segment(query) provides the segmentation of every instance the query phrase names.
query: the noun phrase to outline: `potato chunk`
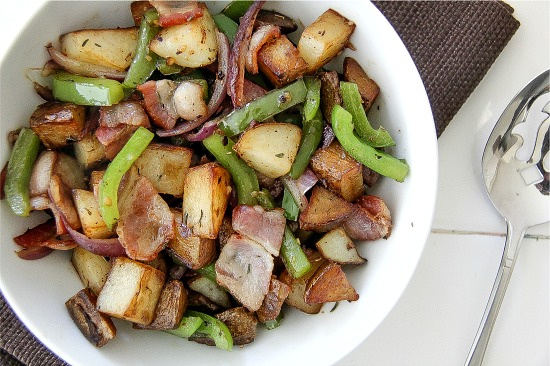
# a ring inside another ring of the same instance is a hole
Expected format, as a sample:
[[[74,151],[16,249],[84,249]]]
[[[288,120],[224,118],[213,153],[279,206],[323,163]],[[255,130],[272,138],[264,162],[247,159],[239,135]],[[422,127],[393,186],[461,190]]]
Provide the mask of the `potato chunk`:
[[[268,177],[273,178],[277,178],[289,172],[298,150],[302,133],[301,129],[297,126],[286,123],[263,123],[255,126],[245,131],[233,148],[242,159],[249,165]]]
[[[325,234],[316,244],[316,246],[320,253],[326,258],[339,264],[360,264],[365,262],[366,260],[360,256],[353,241],[349,238],[343,228],[339,227]]]
[[[97,309],[103,313],[119,318],[125,319],[135,323],[148,325],[153,321],[157,304],[164,285],[165,276],[164,273],[152,267],[125,257],[118,257],[113,260],[112,267],[107,279],[97,299]]]
[[[102,256],[97,255],[86,250],[79,246],[74,248],[72,255],[71,261],[81,280],[85,287],[90,288],[96,296],[99,294],[106,280],[110,270],[110,263]]]
[[[88,238],[97,239],[108,238],[112,236],[113,232],[107,227],[99,210],[99,205],[96,197],[93,192],[79,189],[73,189],[72,195],[79,218],[82,225],[83,232]]]
[[[306,303],[314,304],[330,302],[335,302],[344,300],[353,301],[358,300],[359,296],[349,282],[340,265],[334,262],[327,261],[320,265],[311,278],[308,280],[305,291],[305,299]]]
[[[301,55],[308,64],[308,72],[313,72],[327,63],[342,51],[349,41],[349,39],[355,28],[355,24],[332,9],[328,9],[304,30],[298,43],[298,49]]]
[[[74,59],[94,64],[112,68],[122,71],[129,67],[131,62],[134,57],[137,45],[138,27],[131,27],[129,28],[103,29],[85,29],[63,34],[60,38],[61,51],[68,56]]]
[[[258,53],[258,65],[261,71],[270,81],[277,88],[281,87],[302,76],[309,66],[300,55],[297,49],[284,34],[274,41],[263,46]]]
[[[316,186],[312,192],[309,203],[305,210],[300,215],[299,220],[301,229],[310,231],[324,232],[329,231],[343,224],[348,217],[355,211],[355,207],[350,203],[344,200],[328,190],[320,186]]]
[[[94,134],[85,135],[81,140],[76,142],[73,146],[75,156],[80,165],[83,169],[87,169],[95,167],[106,159],[105,149]]]
[[[30,127],[38,136],[46,148],[51,149],[57,149],[66,146],[69,142],[73,142],[79,140],[83,131],[85,122],[85,108],[71,103],[51,102],[47,102],[37,107],[30,118]]]
[[[165,285],[161,293],[155,312],[154,320],[148,325],[134,324],[134,328],[139,329],[168,330],[178,327],[188,304],[187,291],[184,286],[183,283],[177,280],[170,280]]]
[[[204,8],[202,17],[196,18],[188,22],[179,25],[163,28],[151,42],[150,47],[151,50],[162,57],[172,59],[177,64],[184,67],[196,68],[205,66],[211,64],[216,60],[217,52],[217,45],[215,33],[216,26],[205,5],[201,4]]]
[[[135,165],[138,169],[139,175],[147,177],[157,191],[163,194],[170,194],[179,197],[183,196],[184,181],[185,175],[191,163],[193,151],[189,148],[157,143],[152,143],[147,147],[136,161]]]
[[[231,177],[228,171],[216,163],[207,163],[189,169],[184,181],[183,214],[183,223],[191,230],[194,235],[204,238],[216,239],[226,210],[231,189],[230,183]]]
[[[346,152],[336,140],[327,147],[318,149],[311,158],[310,164],[311,168],[324,184],[329,189],[343,198],[348,202],[352,202],[361,197],[364,191],[363,184],[362,165],[350,156]]]

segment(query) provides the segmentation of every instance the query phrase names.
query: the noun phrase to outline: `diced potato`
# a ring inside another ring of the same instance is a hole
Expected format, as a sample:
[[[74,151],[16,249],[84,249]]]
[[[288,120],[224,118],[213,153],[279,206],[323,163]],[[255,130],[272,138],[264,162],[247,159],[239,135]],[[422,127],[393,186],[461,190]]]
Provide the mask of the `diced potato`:
[[[228,308],[231,307],[231,301],[229,296],[227,292],[220,286],[216,283],[205,277],[201,276],[197,276],[187,281],[190,289],[199,293],[205,296],[217,304],[224,308]]]
[[[207,163],[189,169],[186,175],[184,182],[183,213],[183,223],[191,230],[194,235],[204,238],[216,239],[228,204],[231,187],[230,183],[231,177],[228,171],[216,163]]]
[[[339,227],[325,234],[320,240],[316,242],[316,246],[320,253],[324,257],[339,264],[360,264],[365,262],[366,260],[360,256],[353,241],[349,238],[343,228]]]
[[[355,28],[355,24],[331,8],[319,16],[315,21],[305,28],[298,43],[298,49],[301,55],[308,64],[308,72],[313,72],[323,66],[333,58],[339,54],[348,43],[349,39]]]
[[[165,285],[161,293],[155,312],[154,320],[148,325],[134,324],[134,328],[139,329],[168,330],[173,329],[179,326],[180,323],[188,304],[187,291],[182,283],[177,280],[170,280]]]
[[[306,253],[310,262],[312,265],[312,269],[302,277],[297,279],[291,276],[287,270],[284,270],[279,277],[279,280],[290,286],[290,293],[284,302],[288,305],[294,307],[308,314],[317,314],[321,310],[322,304],[305,303],[305,293],[307,281],[315,272],[320,265],[326,261],[317,251],[307,251]]]
[[[193,152],[190,148],[181,147],[167,144],[151,143],[143,152],[134,164],[137,168],[140,175],[147,177],[157,191],[163,194],[169,194],[180,197],[183,195],[184,181],[185,175],[191,163]]]
[[[140,324],[149,324],[153,321],[157,304],[164,285],[165,274],[152,267],[125,257],[118,257],[113,260],[112,266],[107,279],[98,297],[97,304],[97,309],[103,313],[119,318]]]
[[[167,243],[167,250],[172,257],[182,264],[192,269],[198,269],[213,261],[216,254],[216,243],[215,239],[205,238],[189,235],[187,228],[182,224],[183,217],[181,211],[173,209],[174,217],[174,238]],[[186,228],[185,232],[181,231]]]
[[[73,142],[79,140],[83,131],[85,122],[85,107],[70,103],[52,102],[47,102],[37,107],[31,116],[29,121],[31,129],[36,133],[46,148],[51,149],[57,149],[66,146],[69,142]]]
[[[305,290],[305,302],[311,304],[316,304],[330,302],[335,302],[344,300],[353,301],[358,300],[359,296],[349,282],[340,265],[334,262],[328,261],[322,263],[308,281]]]
[[[270,284],[269,291],[266,296],[261,306],[256,313],[258,320],[263,323],[267,321],[274,320],[279,316],[282,306],[284,302],[290,293],[291,287],[285,283],[279,280],[274,277],[272,277]]]
[[[364,105],[365,110],[368,111],[378,96],[380,89],[376,82],[370,78],[356,60],[350,57],[345,57],[343,65],[344,80],[351,82],[356,83]]]
[[[334,141],[327,147],[318,149],[311,158],[310,165],[312,170],[320,179],[326,187],[349,202],[353,202],[364,194],[362,170],[362,165],[349,155],[342,147],[339,142]]]
[[[331,120],[332,111],[335,105],[342,105],[342,100],[340,88],[340,81],[338,73],[335,71],[328,71],[324,72],[320,72],[319,77],[321,81],[321,96],[320,107],[323,115],[326,121],[330,124]]]
[[[62,214],[71,228],[78,230],[81,228],[81,223],[76,209],[72,199],[71,189],[61,180],[60,176],[56,174],[51,178],[48,192],[52,203],[56,206],[59,211],[53,210],[56,217],[57,232],[59,235],[67,233],[65,226],[57,216],[58,214]]]
[[[74,248],[72,255],[71,261],[81,280],[85,287],[90,288],[96,296],[99,294],[107,278],[111,266],[109,262],[102,256],[97,255],[86,250],[79,246]]]
[[[217,43],[215,34],[216,26],[205,5],[201,4],[204,8],[202,17],[196,18],[188,22],[179,25],[163,28],[151,42],[150,47],[151,50],[162,57],[173,60],[177,64],[184,67],[196,68],[205,66],[211,64],[216,60],[217,54]]]
[[[90,169],[104,161],[106,158],[104,146],[100,143],[95,134],[88,134],[79,141],[73,144],[75,156],[80,165],[84,169]]]
[[[97,199],[94,194],[90,191],[78,189],[73,189],[72,195],[80,221],[82,225],[83,232],[88,238],[97,239],[108,238],[112,236],[113,232],[107,227],[99,210]]]
[[[63,34],[60,39],[61,52],[74,59],[94,64],[112,68],[122,71],[128,68],[134,57],[137,45],[138,27],[131,27],[129,28],[103,29],[85,29]]]
[[[258,53],[258,65],[261,71],[270,81],[276,87],[281,87],[302,76],[309,66],[300,55],[297,49],[284,34],[274,41],[263,46]]]
[[[245,131],[241,136],[233,148],[242,159],[249,165],[261,173],[271,178],[277,178],[289,172],[298,150],[302,134],[301,129],[297,126],[286,123],[261,123]]]
[[[355,208],[352,204],[339,197],[332,192],[320,186],[316,186],[312,192],[309,203],[305,210],[299,215],[300,229],[321,232],[329,231],[343,224],[346,219],[354,212]]]
[[[94,346],[101,347],[116,336],[116,328],[111,319],[107,316],[99,312],[96,307],[96,296],[88,289],[83,289],[68,300],[65,304],[71,317],[82,333]]]
[[[92,171],[90,174],[89,184],[90,188],[93,192],[95,197],[97,198],[98,197],[98,193],[99,185],[103,176],[105,172],[104,170],[101,170],[97,171]]]

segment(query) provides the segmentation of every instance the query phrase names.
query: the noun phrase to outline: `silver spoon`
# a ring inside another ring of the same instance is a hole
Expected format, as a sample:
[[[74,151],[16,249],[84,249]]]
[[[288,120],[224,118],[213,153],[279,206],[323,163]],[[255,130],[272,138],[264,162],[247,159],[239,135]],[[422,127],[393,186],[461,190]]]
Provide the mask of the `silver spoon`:
[[[530,82],[509,104],[497,122],[490,136],[484,151],[482,161],[483,177],[487,192],[494,206],[505,219],[507,226],[507,235],[503,254],[495,282],[473,344],[465,364],[469,366],[481,365],[494,324],[515,264],[521,242],[526,230],[530,227],[550,221],[550,201],[549,188],[550,174],[547,167],[543,167],[543,158],[548,154],[550,117],[545,119],[539,127],[532,155],[526,162],[516,158],[517,151],[523,144],[523,138],[511,132],[515,126],[525,121],[531,107],[536,99],[549,91],[549,69]],[[526,182],[522,172],[533,171],[541,178]],[[550,102],[541,110],[550,115]]]

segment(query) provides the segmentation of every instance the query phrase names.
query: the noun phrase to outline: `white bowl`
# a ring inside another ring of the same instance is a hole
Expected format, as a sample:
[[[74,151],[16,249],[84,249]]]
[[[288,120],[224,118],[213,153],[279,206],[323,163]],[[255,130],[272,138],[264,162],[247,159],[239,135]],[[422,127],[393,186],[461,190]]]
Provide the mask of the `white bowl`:
[[[18,249],[11,239],[44,219],[38,214],[24,220],[12,215],[6,203],[1,203],[0,289],[21,320],[50,349],[72,365],[177,365],[181,364],[222,365],[279,365],[284,362],[329,365],[342,358],[370,335],[389,313],[407,286],[421,255],[431,225],[436,193],[437,169],[437,147],[432,115],[423,85],[412,60],[392,27],[370,2],[358,1],[269,2],[265,7],[280,10],[307,25],[330,6],[357,23],[352,39],[356,51],[346,50],[345,54],[355,57],[381,87],[381,94],[370,116],[371,120],[380,122],[391,132],[398,145],[392,151],[397,157],[405,158],[412,169],[404,184],[384,178],[374,193],[384,198],[392,213],[394,227],[390,238],[359,246],[361,254],[368,259],[368,265],[346,270],[361,299],[353,303],[343,302],[331,313],[332,305],[325,306],[320,314],[312,316],[293,310],[286,311],[282,326],[269,332],[260,326],[256,342],[227,352],[197,344],[160,332],[132,330],[128,323],[117,321],[118,337],[99,350],[94,348],[81,334],[68,315],[64,302],[83,287],[69,261],[69,253],[59,252],[37,261],[22,261],[13,252]],[[50,2],[45,4],[41,1],[25,5],[25,12],[35,12],[29,22],[12,23],[1,35],[12,40],[11,48],[5,50],[0,68],[0,134],[4,140],[8,131],[27,124],[29,116],[40,102],[26,76],[29,68],[42,66],[46,58],[45,45],[65,32],[86,27],[114,27],[132,24],[128,2]],[[5,141],[0,148],[0,161],[3,165],[10,155]],[[21,12],[18,1],[9,3],[6,13]],[[224,4],[216,3],[211,7],[219,11]],[[332,63],[338,70],[343,57]]]

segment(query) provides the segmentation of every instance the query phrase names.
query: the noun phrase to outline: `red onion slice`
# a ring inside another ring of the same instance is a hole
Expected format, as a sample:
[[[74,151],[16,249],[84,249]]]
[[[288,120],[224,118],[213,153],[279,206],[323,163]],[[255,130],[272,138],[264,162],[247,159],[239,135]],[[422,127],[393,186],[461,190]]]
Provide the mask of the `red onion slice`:
[[[46,47],[46,48],[52,60],[63,68],[63,69],[72,73],[90,77],[103,77],[118,80],[123,80],[126,76],[126,72],[120,71],[114,69],[77,60],[76,60],[65,55],[50,45]]]
[[[200,126],[214,114],[222,103],[227,93],[229,58],[229,42],[226,35],[216,30],[216,37],[218,45],[218,69],[216,75],[216,80],[214,84],[213,93],[207,107],[207,111],[206,115],[200,117],[193,121],[184,122],[169,130],[158,130],[156,134],[160,137],[167,137],[180,135],[191,131]]]
[[[246,56],[246,69],[249,73],[254,74],[258,74],[258,66],[257,59],[258,53],[262,46],[269,42],[278,38],[282,35],[279,27],[275,25],[270,24],[268,25],[264,25],[260,27],[252,34],[248,48]]]
[[[305,194],[306,193],[312,188],[313,188],[318,181],[319,179],[311,169],[307,168],[297,180],[296,179],[296,184],[301,194]]]
[[[204,140],[204,139],[213,134],[217,127],[217,126],[221,119],[215,119],[204,123],[200,130],[198,132],[194,133],[187,134],[185,137],[188,141],[195,142]]]
[[[295,180],[289,176],[285,175],[280,178],[283,184],[292,196],[294,200],[302,212],[306,208],[308,204],[306,197],[300,190]]]
[[[245,104],[243,99],[243,95],[246,57],[253,30],[254,24],[258,13],[266,0],[260,0],[253,3],[241,19],[234,41],[229,59],[228,82],[228,93],[231,98],[235,108],[241,107]]]

